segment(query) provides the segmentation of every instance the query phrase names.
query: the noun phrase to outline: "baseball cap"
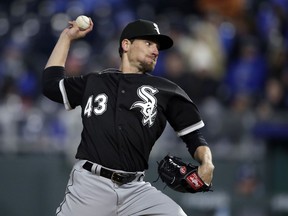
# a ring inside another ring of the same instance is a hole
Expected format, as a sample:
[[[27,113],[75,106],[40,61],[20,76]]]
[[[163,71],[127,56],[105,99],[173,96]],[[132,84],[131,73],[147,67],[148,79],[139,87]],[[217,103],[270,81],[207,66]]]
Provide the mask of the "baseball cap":
[[[140,19],[127,24],[126,26],[123,30],[120,37],[120,48],[121,46],[121,42],[125,39],[130,39],[143,38],[152,39],[158,42],[159,44],[159,50],[163,50],[168,49],[173,46],[173,41],[169,36],[162,34],[160,34],[160,32],[159,28],[157,24],[151,21]]]

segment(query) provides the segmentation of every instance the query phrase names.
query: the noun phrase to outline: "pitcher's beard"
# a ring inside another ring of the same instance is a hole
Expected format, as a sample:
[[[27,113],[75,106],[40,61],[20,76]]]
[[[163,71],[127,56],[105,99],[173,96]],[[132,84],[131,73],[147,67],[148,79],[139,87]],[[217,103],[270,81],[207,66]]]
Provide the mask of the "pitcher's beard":
[[[143,73],[150,73],[154,70],[155,66],[155,64],[150,64],[143,62],[141,64],[140,62],[141,70]]]

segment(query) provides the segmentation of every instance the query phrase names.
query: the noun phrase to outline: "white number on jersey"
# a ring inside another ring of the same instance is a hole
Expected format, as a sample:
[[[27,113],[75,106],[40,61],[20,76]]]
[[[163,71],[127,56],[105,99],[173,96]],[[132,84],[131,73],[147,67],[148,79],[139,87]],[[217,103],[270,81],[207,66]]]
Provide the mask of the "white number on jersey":
[[[107,109],[107,104],[108,98],[106,94],[102,93],[103,94],[100,94],[95,97],[95,99],[93,95],[92,95],[88,98],[84,111],[84,117],[86,114],[88,118],[89,117],[92,115],[92,111],[95,115],[102,115]],[[92,99],[94,98],[94,100]]]

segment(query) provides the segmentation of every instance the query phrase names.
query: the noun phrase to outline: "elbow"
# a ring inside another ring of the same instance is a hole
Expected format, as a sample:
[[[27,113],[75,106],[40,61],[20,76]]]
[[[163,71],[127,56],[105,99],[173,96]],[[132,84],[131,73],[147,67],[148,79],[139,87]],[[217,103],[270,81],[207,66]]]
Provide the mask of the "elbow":
[[[54,82],[51,82],[51,79],[47,79],[47,75],[46,77],[44,73],[42,79],[42,94],[47,97],[49,98],[49,94],[50,95],[52,94],[50,93],[53,89],[53,86],[55,86]]]
[[[43,80],[42,83],[42,94],[49,99],[55,102],[62,103],[62,96],[61,92],[59,88],[59,81],[57,80]]]
[[[62,67],[49,67],[45,69],[44,70],[42,76],[42,94],[50,99],[52,99],[56,96],[59,101],[58,97],[60,97],[57,95],[61,95],[59,87],[59,81],[64,78],[64,68]]]
[[[42,93],[44,96],[49,98],[49,87],[48,89],[47,84],[43,83],[42,88]]]

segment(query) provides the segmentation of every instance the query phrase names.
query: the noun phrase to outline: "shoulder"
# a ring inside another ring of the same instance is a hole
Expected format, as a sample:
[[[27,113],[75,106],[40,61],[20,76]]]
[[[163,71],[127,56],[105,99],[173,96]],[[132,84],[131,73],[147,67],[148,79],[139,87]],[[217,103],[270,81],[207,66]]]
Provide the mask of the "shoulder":
[[[176,90],[175,89],[179,87],[176,83],[173,82],[166,78],[162,77],[149,74],[147,75],[147,79],[149,79],[153,82],[154,82],[159,86],[165,87],[165,88],[169,87],[170,91],[172,89]]]
[[[108,68],[101,71],[97,72],[94,73],[97,74],[100,76],[103,75],[114,75],[121,74],[123,73],[119,70],[115,68]]]
[[[179,85],[168,79],[163,77],[155,76],[152,75],[150,76],[154,78],[158,85],[159,86],[167,90],[168,91],[172,91],[177,94],[181,92],[181,93],[185,91],[179,86]]]
[[[157,85],[164,91],[168,92],[174,96],[179,97],[185,98],[187,100],[191,101],[191,100],[187,93],[178,85],[172,81],[168,79],[163,77],[153,76],[157,81],[158,84]]]
[[[122,73],[118,70],[113,68],[107,68],[109,69],[105,69],[101,71],[96,71],[90,72],[83,76],[84,77],[87,79],[94,78],[100,78],[110,76],[114,76],[114,75],[116,76]]]

